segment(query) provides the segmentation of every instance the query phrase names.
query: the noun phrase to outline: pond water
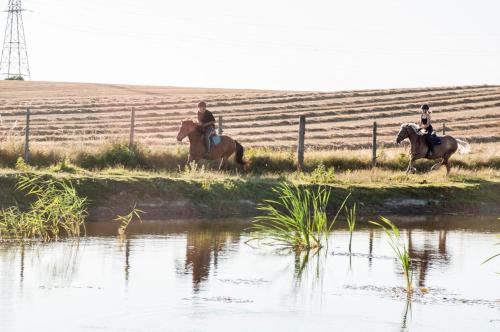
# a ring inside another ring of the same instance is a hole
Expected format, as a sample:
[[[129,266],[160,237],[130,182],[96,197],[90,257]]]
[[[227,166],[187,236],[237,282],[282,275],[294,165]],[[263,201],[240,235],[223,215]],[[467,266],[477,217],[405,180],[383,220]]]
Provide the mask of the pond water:
[[[344,229],[338,229],[331,236],[328,249],[308,255],[277,251],[254,242],[249,243],[248,220],[162,221],[131,225],[126,240],[115,237],[117,225],[113,223],[95,223],[88,226],[88,237],[78,242],[72,241],[21,246],[0,244],[0,331],[291,331],[306,330],[369,331],[500,331],[500,264],[500,259],[483,265],[480,264],[499,249],[493,245],[499,241],[500,223],[491,217],[448,217],[425,218],[392,217],[399,224],[413,260],[415,286],[417,290],[410,304],[406,299],[402,272],[382,232],[378,229],[362,226],[354,233],[351,256],[348,252],[349,233]]]

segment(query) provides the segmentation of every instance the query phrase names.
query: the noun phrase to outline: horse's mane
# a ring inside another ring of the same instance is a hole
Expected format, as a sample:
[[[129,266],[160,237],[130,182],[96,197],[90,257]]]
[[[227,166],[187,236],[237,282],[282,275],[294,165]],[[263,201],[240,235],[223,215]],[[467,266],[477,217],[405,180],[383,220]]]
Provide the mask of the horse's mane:
[[[414,130],[415,133],[418,134],[419,128],[419,126],[417,124],[413,123],[405,123],[400,126],[402,127],[409,127]]]
[[[187,124],[194,125],[197,131],[200,132],[201,132],[202,127],[198,124],[199,123],[191,119],[184,119],[183,121],[182,119],[182,124]]]

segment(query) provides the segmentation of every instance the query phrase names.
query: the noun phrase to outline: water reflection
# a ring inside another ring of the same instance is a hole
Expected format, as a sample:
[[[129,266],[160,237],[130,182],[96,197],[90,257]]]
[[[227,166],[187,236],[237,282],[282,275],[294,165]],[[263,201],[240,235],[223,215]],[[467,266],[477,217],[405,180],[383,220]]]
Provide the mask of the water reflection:
[[[374,229],[369,229],[368,234],[368,265],[370,272],[372,268],[372,263],[373,247]]]
[[[189,230],[186,235],[186,251],[184,273],[188,273],[192,274],[193,291],[198,292],[203,281],[207,280],[211,268],[217,271],[219,257],[230,245],[239,243],[240,239],[240,234],[235,232],[221,231],[215,228],[210,228],[205,225],[201,225],[198,229]]]
[[[49,284],[67,285],[71,284],[76,274],[77,274],[80,262],[80,254],[81,245],[80,241],[74,240],[70,241],[66,241],[63,245],[49,244],[50,250],[49,254],[43,244],[33,248],[32,259],[36,260],[38,264],[44,267],[46,273],[43,274],[47,277],[46,283]],[[36,263],[32,260],[30,264]]]
[[[293,251],[294,257],[294,277],[298,286],[301,282],[304,276],[304,274],[308,274],[312,273],[316,280],[322,275],[320,269],[321,271],[322,262],[321,258],[322,254],[328,252],[325,250],[309,250],[305,251]],[[326,255],[323,254],[323,259],[326,259]]]
[[[6,274],[2,270],[13,273],[17,271],[19,285],[22,290],[25,279],[33,276],[33,267],[37,267],[40,271],[39,279],[46,285],[58,284],[62,285],[71,283],[78,270],[80,260],[79,255],[81,243],[77,240],[59,242],[57,243],[20,243],[0,244],[0,267],[3,267],[0,274]]]
[[[340,330],[408,330],[457,329],[498,330],[498,304],[493,290],[498,280],[494,266],[479,266],[482,256],[486,258],[496,237],[490,231],[499,232],[497,223],[478,224],[479,231],[457,227],[404,225],[400,227],[413,260],[416,287],[428,286],[428,293],[414,295],[412,308],[401,288],[401,273],[382,232],[375,228],[359,228],[354,235],[352,255],[346,256],[349,236],[347,232],[335,231],[329,251],[278,253],[268,248],[250,248],[244,244],[249,237],[244,230],[248,225],[237,221],[222,223],[216,221],[176,222],[163,221],[131,227],[125,240],[119,241],[116,236],[116,225],[99,224],[90,226],[89,237],[79,243],[68,241],[46,244],[27,244],[23,246],[0,243],[0,331],[34,331],[39,326],[53,326],[53,308],[58,308],[58,331],[71,331],[92,329],[153,331],[166,322],[182,331],[200,330],[219,331],[233,331],[237,325],[252,330],[262,330],[266,326],[279,326],[285,330],[306,329],[313,320],[322,331],[334,325]],[[457,314],[451,322],[442,320],[451,310]],[[475,280],[475,287],[466,287],[466,280]],[[25,319],[26,312],[30,312],[30,320]],[[344,272],[352,264],[352,272]],[[476,318],[468,325],[471,316]]]
[[[417,287],[425,287],[426,283],[426,278],[433,264],[438,264],[442,266],[449,264],[450,257],[447,251],[446,242],[447,234],[447,230],[440,230],[437,235],[437,246],[436,243],[436,232],[427,232],[423,233],[423,238],[417,242],[421,245],[416,245],[413,237],[413,233],[411,229],[408,229],[408,249],[411,260],[412,267],[414,272],[417,276]]]
[[[403,311],[401,321],[401,332],[405,332],[409,330],[408,328],[408,324],[411,319],[411,307],[412,301],[411,303],[411,298],[408,297],[405,302],[404,310]]]
[[[125,280],[127,282],[129,281],[130,263],[130,253],[131,241],[130,239],[126,239],[125,241],[124,239],[125,245],[125,262],[124,266]]]

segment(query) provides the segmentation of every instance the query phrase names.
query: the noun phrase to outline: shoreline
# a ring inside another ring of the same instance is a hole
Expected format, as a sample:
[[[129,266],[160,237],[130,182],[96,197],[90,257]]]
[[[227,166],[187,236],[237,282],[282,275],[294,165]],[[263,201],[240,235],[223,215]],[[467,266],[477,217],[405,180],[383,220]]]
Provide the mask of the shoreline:
[[[127,214],[134,205],[146,212],[142,219],[149,220],[157,219],[200,218],[205,219],[214,218],[251,217],[258,214],[257,206],[262,200],[276,198],[271,189],[279,183],[280,178],[242,177],[224,177],[204,179],[187,179],[153,174],[147,175],[120,176],[116,175],[94,175],[38,173],[22,173],[13,171],[0,173],[0,208],[6,208],[17,204],[22,207],[30,204],[24,194],[15,191],[16,175],[21,174],[33,174],[63,178],[71,181],[81,196],[89,198],[89,221],[113,220],[118,215]],[[500,215],[500,181],[478,179],[473,181],[438,183],[420,183],[348,184],[338,183],[326,184],[332,191],[330,208],[332,213],[340,204],[348,193],[353,192],[349,201],[358,203],[359,215],[395,214],[408,215],[463,214]],[[317,187],[315,183],[298,183],[302,186]]]

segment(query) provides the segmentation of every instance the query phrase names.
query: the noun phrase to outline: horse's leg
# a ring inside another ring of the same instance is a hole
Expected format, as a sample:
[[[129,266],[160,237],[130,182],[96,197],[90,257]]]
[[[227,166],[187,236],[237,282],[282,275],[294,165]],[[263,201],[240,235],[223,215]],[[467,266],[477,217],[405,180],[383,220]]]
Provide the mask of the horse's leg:
[[[451,170],[451,166],[448,158],[449,157],[444,158],[443,163],[445,166],[446,164],[446,169],[447,171],[446,176],[449,176]]]
[[[223,155],[222,160],[223,158],[223,164],[222,166],[224,170],[228,171],[229,169],[229,159],[233,153],[232,151],[226,151]]]
[[[410,159],[407,170],[406,174],[409,174],[413,169],[414,156],[412,155],[410,155]]]
[[[226,160],[224,156],[222,156],[221,159],[220,164],[218,169],[220,172],[223,168],[224,167],[225,169],[226,161]]]
[[[416,173],[416,171],[415,162],[417,158],[416,156],[412,156],[410,160],[410,170],[412,174]]]
[[[435,164],[431,167],[431,171],[432,171],[442,166],[444,162],[444,158],[442,161]]]

